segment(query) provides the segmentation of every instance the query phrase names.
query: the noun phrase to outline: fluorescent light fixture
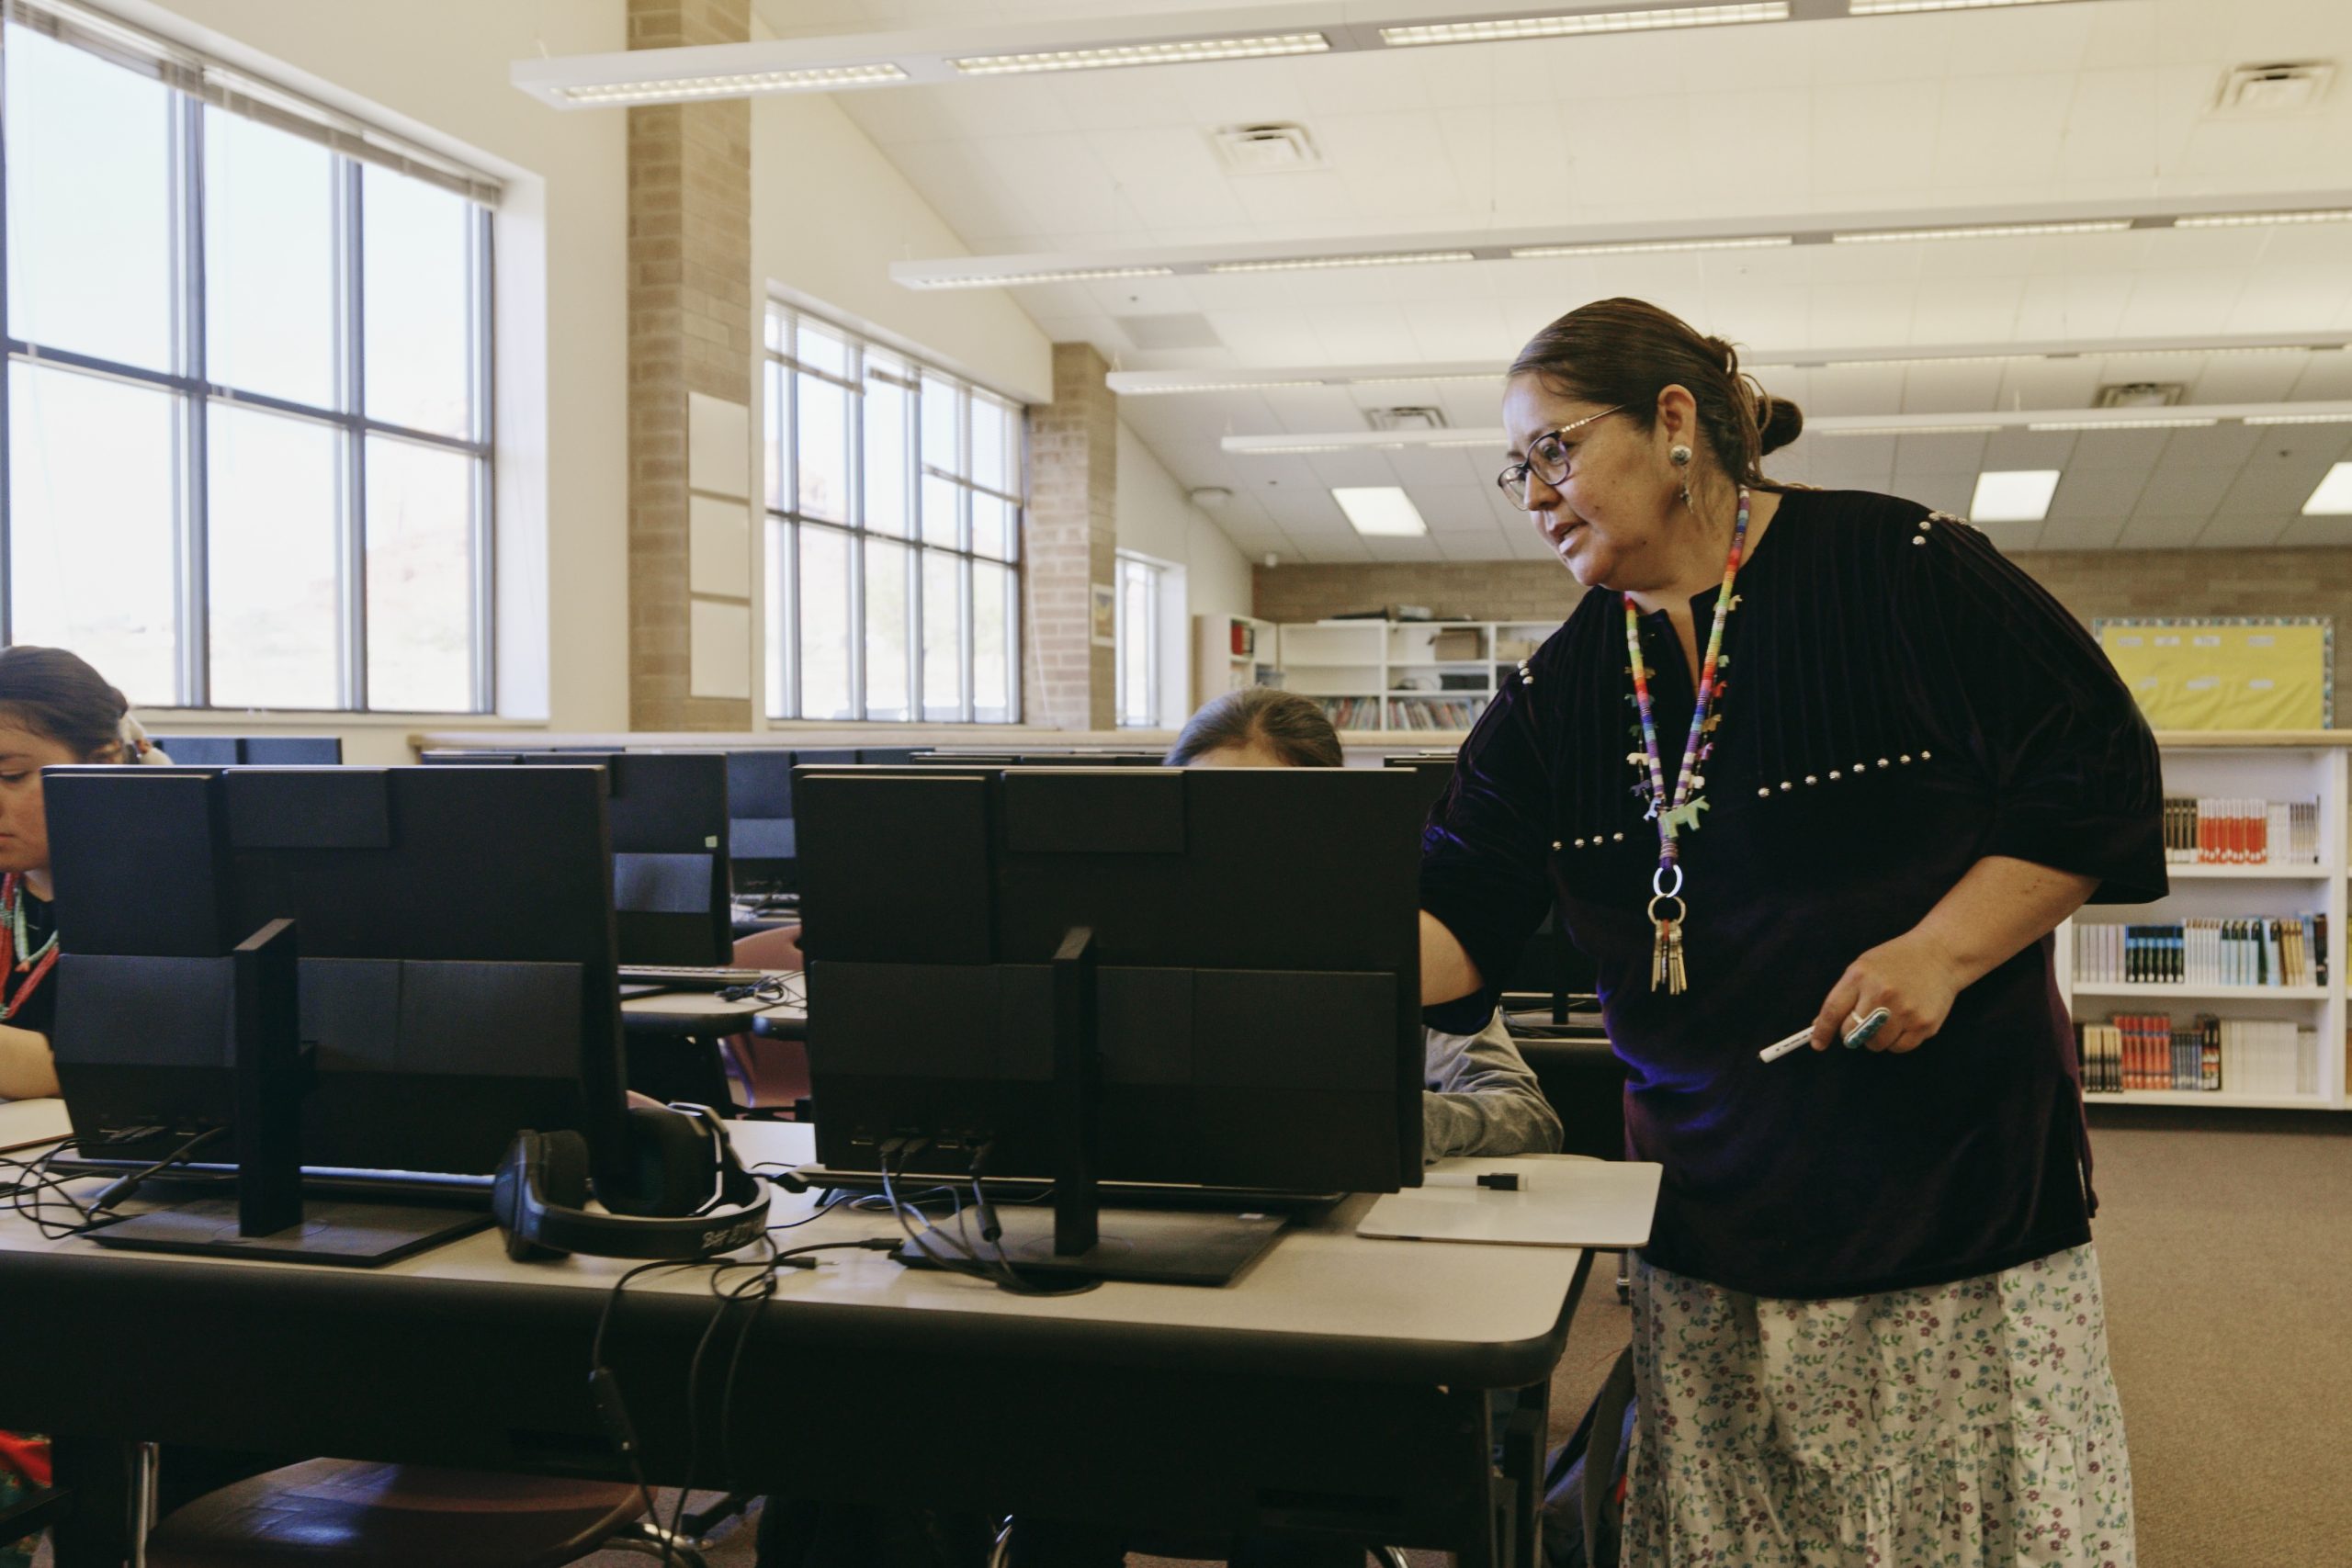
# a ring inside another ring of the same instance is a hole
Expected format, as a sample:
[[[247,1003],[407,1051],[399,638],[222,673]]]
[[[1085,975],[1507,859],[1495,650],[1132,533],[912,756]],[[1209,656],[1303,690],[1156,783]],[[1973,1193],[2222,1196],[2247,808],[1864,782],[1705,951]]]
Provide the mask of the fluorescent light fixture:
[[[963,75],[975,76],[1060,72],[1162,64],[1189,63],[1328,52],[1331,47],[1329,38],[1319,31],[1228,37],[1046,51],[957,57],[949,61],[954,69]]]
[[[1464,250],[1377,254],[1213,263],[1206,270],[1217,274],[1239,274],[1282,271],[1471,262],[1476,259],[1474,253]]]
[[[1994,433],[2006,427],[1998,424],[1980,423],[1953,423],[1950,424],[1815,427],[1807,430],[1806,434],[1826,437],[1840,436],[1898,436],[1940,434],[1972,434]]]
[[[2250,426],[2291,425],[2311,425],[2352,423],[2352,411],[2293,414],[2247,415],[2244,417],[2242,423]]]
[[[1279,379],[1260,381],[1211,382],[1150,385],[1122,390],[1121,396],[1144,396],[1251,391],[1269,389],[1318,388],[1328,384],[1319,379]]]
[[[2176,219],[2174,227],[2194,229],[2352,221],[2352,209],[2335,209],[2188,216]]]
[[[1792,236],[1777,235],[1711,239],[1582,243],[1520,247],[1510,250],[1512,259],[1543,259],[1623,254],[1691,252],[1783,247],[1792,244]]]
[[[608,105],[647,101],[745,96],[766,93],[830,89],[907,81],[909,74],[894,63],[877,63],[673,78],[558,87],[556,91],[569,102],[583,105]]]
[[[1171,267],[1154,265],[1062,269],[1033,272],[920,277],[901,280],[905,287],[920,289],[991,288],[1055,282],[1173,276]]]
[[[1894,357],[1862,360],[1835,360],[1826,362],[1821,367],[1830,369],[1862,369],[1940,365],[2006,363],[2024,359],[2039,359],[2039,355],[1965,355],[1919,357]]]
[[[2017,6],[2059,3],[2059,0],[1849,0],[1849,14],[1857,17],[1980,9]]]
[[[2303,515],[2352,515],[2352,462],[2338,462],[2333,466],[2301,509]]]
[[[1786,0],[1564,15],[1381,28],[1382,42],[1391,47],[1505,41],[1608,33],[1788,20],[1791,9]]]
[[[1835,232],[1831,237],[1834,243],[1863,243],[1992,238],[2023,237],[2123,231],[2132,227],[2130,220],[2100,220],[1937,228],[1918,228]]]
[[[1428,532],[1427,525],[1404,490],[1397,487],[1339,487],[1329,491],[1357,532],[1363,536],[1422,536]]]
[[[1359,445],[1324,444],[1303,444],[1297,445],[1252,446],[1240,451],[1238,455],[1259,456],[1318,454],[1366,450]]]
[[[2045,518],[2062,472],[2056,469],[1989,470],[1979,473],[1970,510],[1971,523],[2041,522]]]
[[[2168,417],[2123,419],[2036,422],[2029,423],[2028,428],[2035,432],[2089,432],[2120,430],[2179,429],[2213,427],[2220,422],[2214,417]]]
[[[1504,369],[1499,367],[1489,372],[1413,375],[1408,374],[1347,378],[1345,384],[1358,386],[1435,383],[1498,382],[1503,378]]]

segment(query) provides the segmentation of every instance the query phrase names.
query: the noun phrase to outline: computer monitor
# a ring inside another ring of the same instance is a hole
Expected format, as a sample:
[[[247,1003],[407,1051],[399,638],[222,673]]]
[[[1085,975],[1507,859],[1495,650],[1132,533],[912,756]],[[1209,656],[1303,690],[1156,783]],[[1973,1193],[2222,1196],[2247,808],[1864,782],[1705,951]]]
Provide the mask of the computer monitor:
[[[170,735],[151,738],[175,764],[210,766],[248,765],[339,765],[343,760],[341,738],[330,736],[198,736]]]
[[[1419,987],[1417,792],[1409,776],[1371,770],[963,769],[802,768],[796,781],[809,974],[810,1060],[819,1165],[842,1171],[891,1168],[889,1140],[926,1140],[895,1168],[909,1174],[964,1175],[983,1145],[993,1175],[1052,1179],[1057,1205],[1089,1203],[1097,1179],[1225,1193],[1390,1190],[1419,1180],[1422,1049]]]
[[[1082,750],[973,751],[931,750],[916,752],[910,761],[922,765],[1058,767],[1157,767],[1165,765],[1163,750]]]
[[[277,1085],[289,1152],[304,1168],[482,1177],[492,1171],[518,1128],[582,1130],[601,1166],[626,1158],[622,1055],[603,777],[592,768],[204,769],[127,767],[46,769],[44,782],[60,937],[54,1048],[60,1083],[82,1156],[146,1165],[219,1128],[244,1145],[262,1135],[255,1083]],[[307,1068],[284,1062],[257,1080],[239,1008],[248,940],[280,919],[293,921],[288,1036],[316,1047]],[[219,1137],[198,1163],[237,1159]]]
[[[729,759],[720,752],[645,752],[518,750],[486,752],[435,750],[423,754],[427,764],[596,766],[609,780],[608,813],[621,963],[631,965],[723,965],[731,958],[733,934],[729,871],[731,832]]]
[[[1597,964],[1573,942],[1559,917],[1556,900],[1547,908],[1542,924],[1522,947],[1509,971],[1496,978],[1494,987],[1507,1007],[1515,1003],[1549,1010],[1554,1024],[1567,1024],[1573,998],[1590,998],[1597,985]],[[1418,781],[1425,810],[1433,812],[1453,783],[1455,759],[1453,752],[1419,752],[1385,757],[1385,768],[1406,773]]]
[[[730,816],[731,875],[738,895],[773,897],[795,894],[798,891],[797,833],[794,812],[793,771],[798,763],[854,764],[861,760],[856,749],[795,750],[764,748],[731,750],[725,754]]]

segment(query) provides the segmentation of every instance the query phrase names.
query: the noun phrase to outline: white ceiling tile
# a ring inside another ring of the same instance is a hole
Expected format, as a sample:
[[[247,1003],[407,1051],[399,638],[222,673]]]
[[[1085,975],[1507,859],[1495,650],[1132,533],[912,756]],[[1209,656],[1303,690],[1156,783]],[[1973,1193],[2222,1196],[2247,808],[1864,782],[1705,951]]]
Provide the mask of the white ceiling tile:
[[[2295,383],[2291,395],[2294,399],[2311,400],[2352,399],[2352,351],[2337,350],[2301,356],[2302,371]]]
[[[1942,85],[1932,172],[1937,180],[1959,184],[1996,185],[2015,180],[2017,171],[2046,167],[2052,149],[2061,144],[2075,85],[2072,72],[2046,71],[2039,74],[2018,74],[2014,59],[2005,73],[1953,76]],[[1954,29],[1963,39],[1976,37],[1977,29]],[[1946,60],[1947,69],[1959,70],[1958,62]]]
[[[2054,514],[2044,522],[2035,547],[2042,549],[2106,549],[2114,546],[2124,526],[2124,518],[2120,514],[2102,517],[2060,517]]]
[[[2131,296],[2118,323],[2119,335],[2145,336],[2223,332],[2245,282],[2244,272],[2186,268],[2177,270],[2144,271],[2135,276]]]
[[[2079,437],[2069,432],[2036,432],[2008,427],[1984,437],[1983,468],[1999,470],[2067,468],[2074,460]]]
[[[2234,468],[2222,466],[2178,467],[2168,464],[2154,468],[2134,509],[2133,517],[2179,517],[2210,518],[2227,492],[2234,477]]]
[[[1909,366],[1905,372],[1905,390],[1899,411],[1905,413],[1946,413],[1979,411],[1994,404],[2002,374],[2001,366],[1980,364]],[[1921,336],[1946,341],[1944,334],[1922,331]],[[1978,334],[1960,334],[1963,339]]]
[[[1939,474],[1917,476],[1898,480],[1894,488],[1896,493],[1936,511],[1961,517],[1967,516],[1974,490],[1974,475]]]
[[[1916,189],[1922,172],[1934,161],[1939,84],[1917,81],[1883,80],[1842,83],[1817,87],[1813,93],[1808,167],[1815,171],[1816,197],[1834,206],[1838,198]],[[1835,35],[1839,29],[1826,28],[1824,35]]]
[[[2119,523],[2131,516],[2147,480],[2146,471],[2125,468],[2069,468],[2064,469],[2048,512],[2052,520],[2107,519]]]
[[[1481,491],[1474,487],[1408,484],[1408,492],[1433,533],[1473,533],[1490,535],[1498,532],[1498,525]]]
[[[2185,402],[2264,402],[2284,400],[2302,370],[2300,356],[2282,354],[2213,355],[2201,362],[2201,368],[2188,380],[2188,389]]]
[[[2189,547],[2205,526],[2205,518],[2190,516],[2150,516],[2135,515],[2126,524],[2115,547],[2125,549],[2170,549]]]
[[[2290,440],[2266,444],[2247,459],[2219,509],[2223,515],[2240,512],[2254,513],[2299,511],[2328,470],[2344,446],[2340,437],[2328,443],[2325,454],[2308,448],[2298,448]]]
[[[1996,466],[1985,461],[1986,436],[1980,434],[1947,434],[1911,435],[1897,437],[1894,474],[1898,486],[1915,478],[1954,475],[1974,476],[1982,467]]]
[[[1823,369],[1814,374],[1811,401],[1804,405],[1808,413],[1823,416],[1877,414],[1900,412],[1905,372],[1901,367],[1871,366],[1849,368]]]
[[[2236,548],[2263,547],[2274,545],[2295,519],[2291,513],[2217,513],[2195,540],[2195,548]]]
[[[2277,541],[2278,545],[2300,547],[2352,547],[2352,516],[2302,516],[2297,515]]]
[[[2136,472],[2144,484],[2148,471],[2157,463],[2166,445],[2168,433],[2161,430],[2077,432],[2067,464],[2068,469],[2120,469]]]
[[[2013,555],[2035,548],[2044,524],[2030,523],[1990,523],[1975,525],[2004,555]]]
[[[2235,423],[2227,423],[2171,431],[2161,461],[2167,467],[2190,464],[2224,466],[2233,468],[2243,463],[2254,449],[2260,433],[2256,428]]]

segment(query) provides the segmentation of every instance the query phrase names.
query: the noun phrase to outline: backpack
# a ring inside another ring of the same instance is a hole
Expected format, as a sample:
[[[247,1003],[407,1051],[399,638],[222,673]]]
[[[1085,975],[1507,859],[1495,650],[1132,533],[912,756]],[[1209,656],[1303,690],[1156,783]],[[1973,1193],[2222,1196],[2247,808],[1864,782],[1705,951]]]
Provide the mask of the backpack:
[[[1620,1560],[1626,1476],[1636,1415],[1631,1345],[1618,1357],[1573,1434],[1546,1459],[1542,1511],[1542,1548],[1544,1568],[1615,1568]]]

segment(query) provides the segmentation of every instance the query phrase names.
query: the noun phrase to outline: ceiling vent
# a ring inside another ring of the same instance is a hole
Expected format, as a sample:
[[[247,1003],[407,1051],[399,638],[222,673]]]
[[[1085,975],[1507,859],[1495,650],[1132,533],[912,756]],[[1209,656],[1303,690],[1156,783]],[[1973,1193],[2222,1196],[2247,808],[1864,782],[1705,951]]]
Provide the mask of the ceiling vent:
[[[2098,389],[2092,406],[2102,408],[2125,409],[2154,408],[2174,406],[2183,402],[2186,390],[2185,383],[2131,382],[2104,385]]]
[[[1321,167],[1323,159],[1306,128],[1291,121],[1222,126],[1211,133],[1223,164],[1228,174],[1248,175],[1306,171]]]
[[[1400,406],[1364,410],[1370,428],[1378,431],[1430,431],[1447,429],[1448,423],[1442,410],[1427,406]]]
[[[2336,69],[2330,62],[2292,62],[2244,65],[2230,70],[2224,77],[2215,108],[2221,112],[2247,115],[2294,113],[2314,107],[2324,98]]]

